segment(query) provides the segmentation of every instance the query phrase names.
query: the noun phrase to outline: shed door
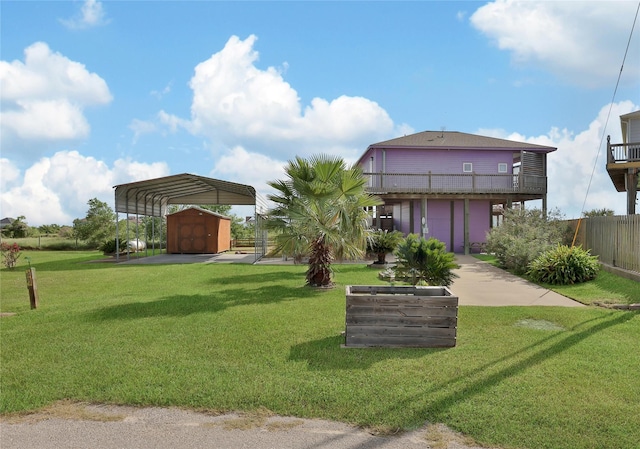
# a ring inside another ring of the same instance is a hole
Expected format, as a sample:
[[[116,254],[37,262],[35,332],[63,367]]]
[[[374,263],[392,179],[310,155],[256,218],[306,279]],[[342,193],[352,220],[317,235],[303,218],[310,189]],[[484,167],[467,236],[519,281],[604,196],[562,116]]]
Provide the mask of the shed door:
[[[206,221],[204,216],[186,216],[181,218],[178,224],[178,244],[180,253],[204,253],[206,250],[207,235],[206,228]]]

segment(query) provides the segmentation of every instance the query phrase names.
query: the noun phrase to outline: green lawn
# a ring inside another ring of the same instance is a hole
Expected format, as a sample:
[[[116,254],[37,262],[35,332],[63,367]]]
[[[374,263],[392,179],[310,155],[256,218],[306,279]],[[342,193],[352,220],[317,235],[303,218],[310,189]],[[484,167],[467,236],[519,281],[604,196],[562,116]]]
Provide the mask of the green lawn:
[[[345,312],[344,284],[378,284],[377,272],[362,265],[336,265],[337,289],[319,291],[303,287],[305,266],[213,264],[177,265],[120,265],[86,262],[103,256],[96,252],[38,252],[27,253],[36,269],[41,306],[30,311],[22,257],[16,271],[0,271],[1,312],[16,312],[15,316],[0,318],[0,411],[4,413],[35,409],[61,399],[118,404],[176,406],[224,411],[266,408],[278,414],[331,419],[384,430],[417,428],[428,422],[442,422],[484,444],[523,448],[640,448],[640,358],[637,350],[640,339],[640,314],[596,308],[514,307],[460,307],[457,347],[446,349],[341,349]],[[523,325],[531,320],[556,324],[553,331]]]

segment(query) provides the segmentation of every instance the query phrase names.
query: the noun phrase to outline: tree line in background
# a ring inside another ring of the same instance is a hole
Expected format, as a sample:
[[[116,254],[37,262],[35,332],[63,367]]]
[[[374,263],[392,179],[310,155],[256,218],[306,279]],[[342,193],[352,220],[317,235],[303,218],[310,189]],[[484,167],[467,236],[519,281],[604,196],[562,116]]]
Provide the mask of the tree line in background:
[[[72,226],[52,224],[35,227],[29,226],[25,216],[19,216],[6,226],[2,228],[2,238],[19,239],[34,237],[56,237],[69,240],[68,245],[57,245],[62,249],[98,249],[108,253],[115,251],[116,228],[118,228],[118,235],[122,248],[128,240],[134,240],[162,242],[166,241],[166,220],[161,217],[138,217],[137,224],[135,215],[129,219],[120,219],[116,227],[117,215],[108,204],[94,198],[88,201],[88,208],[86,217],[75,219]],[[201,205],[200,207],[231,218],[231,235],[233,239],[250,238],[254,236],[254,226],[252,222],[248,223],[242,218],[230,213],[232,207],[228,205]],[[181,206],[175,205],[169,207],[169,214],[180,210]]]

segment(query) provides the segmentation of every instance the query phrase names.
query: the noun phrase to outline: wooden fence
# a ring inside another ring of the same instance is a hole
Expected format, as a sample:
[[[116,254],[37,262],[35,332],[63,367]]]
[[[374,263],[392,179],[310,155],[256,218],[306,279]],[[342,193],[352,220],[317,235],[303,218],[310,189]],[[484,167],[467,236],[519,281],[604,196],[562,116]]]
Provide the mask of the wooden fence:
[[[592,255],[597,255],[602,263],[627,270],[640,273],[640,215],[594,217],[582,219],[575,244],[590,250]],[[575,230],[578,224],[578,220],[572,220],[568,223]]]

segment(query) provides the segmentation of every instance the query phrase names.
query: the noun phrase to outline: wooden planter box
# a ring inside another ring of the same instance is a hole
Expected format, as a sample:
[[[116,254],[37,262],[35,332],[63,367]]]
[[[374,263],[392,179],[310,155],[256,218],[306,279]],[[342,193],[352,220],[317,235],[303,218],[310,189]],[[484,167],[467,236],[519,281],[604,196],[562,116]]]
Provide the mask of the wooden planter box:
[[[448,288],[437,286],[346,286],[346,322],[345,347],[453,347],[456,343],[458,297],[453,295]]]

